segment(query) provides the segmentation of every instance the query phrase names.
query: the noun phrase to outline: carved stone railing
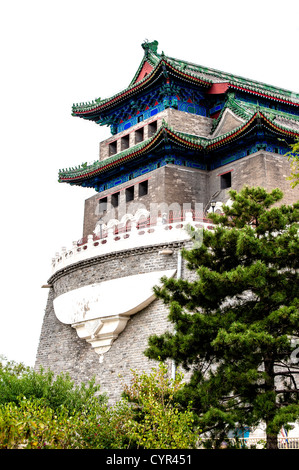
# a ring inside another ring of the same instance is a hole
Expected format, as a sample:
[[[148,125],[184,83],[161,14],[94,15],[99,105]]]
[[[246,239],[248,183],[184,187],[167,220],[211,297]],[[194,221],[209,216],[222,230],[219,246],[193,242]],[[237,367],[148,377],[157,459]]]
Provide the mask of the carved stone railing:
[[[140,214],[136,217],[127,215],[126,224],[122,223],[114,219],[96,230],[94,234],[87,237],[87,240],[75,241],[70,249],[63,247],[60,253],[56,253],[56,257],[52,259],[52,275],[58,271],[78,262],[91,258],[111,253],[145,246],[172,243],[178,241],[188,240],[190,236],[187,230],[188,225],[196,229],[205,228],[212,228],[211,222],[207,219],[196,217],[191,212],[187,212],[180,220],[175,220],[171,222],[163,223],[163,217],[158,217],[155,223],[151,223],[144,217],[144,222],[140,222]]]

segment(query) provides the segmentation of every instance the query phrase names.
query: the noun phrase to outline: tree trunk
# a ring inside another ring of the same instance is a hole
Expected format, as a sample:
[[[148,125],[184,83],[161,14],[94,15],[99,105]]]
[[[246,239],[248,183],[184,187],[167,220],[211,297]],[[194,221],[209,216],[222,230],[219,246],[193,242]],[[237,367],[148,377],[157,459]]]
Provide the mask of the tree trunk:
[[[269,449],[278,449],[278,442],[277,435],[274,435],[266,432],[266,448]]]
[[[277,434],[273,434],[273,432],[269,431],[269,425],[274,417],[275,415],[275,411],[276,399],[275,392],[274,369],[274,362],[272,358],[268,357],[264,360],[265,371],[267,375],[265,386],[265,392],[273,392],[273,403],[272,405],[273,411],[268,414],[266,421],[266,449],[278,449],[278,443]]]

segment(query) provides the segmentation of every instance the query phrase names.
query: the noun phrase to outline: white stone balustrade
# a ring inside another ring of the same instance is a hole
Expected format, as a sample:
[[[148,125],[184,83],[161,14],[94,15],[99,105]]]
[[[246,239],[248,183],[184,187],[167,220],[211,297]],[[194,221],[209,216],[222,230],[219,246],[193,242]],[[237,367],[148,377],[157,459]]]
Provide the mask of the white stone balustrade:
[[[171,223],[163,223],[163,217],[158,217],[156,225],[147,225],[143,228],[138,228],[138,220],[136,216],[127,217],[131,225],[129,231],[119,229],[119,233],[115,233],[115,227],[122,227],[120,221],[114,219],[101,227],[101,231],[105,235],[101,238],[90,234],[87,238],[87,242],[81,245],[74,241],[70,250],[63,246],[61,253],[56,253],[56,257],[52,259],[52,275],[58,271],[78,262],[91,258],[104,255],[110,253],[146,246],[172,243],[178,241],[183,241],[191,238],[187,230],[187,226],[191,226],[196,229],[205,228],[211,228],[212,224],[205,219],[194,221],[192,212],[186,212],[184,220]]]

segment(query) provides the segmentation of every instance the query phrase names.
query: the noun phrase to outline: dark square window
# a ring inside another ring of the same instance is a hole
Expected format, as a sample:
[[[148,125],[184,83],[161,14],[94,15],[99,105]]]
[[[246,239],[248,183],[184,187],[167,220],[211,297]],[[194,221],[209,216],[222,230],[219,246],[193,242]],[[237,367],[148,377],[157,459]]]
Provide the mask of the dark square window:
[[[153,122],[148,125],[148,137],[150,137],[154,135],[157,131],[157,121],[155,121]]]
[[[99,212],[101,213],[107,211],[107,197],[105,197],[99,200]]]
[[[117,153],[117,141],[115,141],[109,144],[109,156],[111,156]]]
[[[221,190],[224,189],[231,187],[231,171],[220,176],[220,184]]]
[[[118,192],[119,193],[115,193],[111,195],[111,204],[113,208],[114,206],[114,208],[119,206],[119,197],[120,193]]]
[[[144,139],[144,128],[141,128],[135,131],[135,142],[136,144],[143,141]]]
[[[129,135],[128,135],[121,137],[121,150],[124,150],[129,148]]]
[[[130,202],[130,201],[134,200],[134,186],[130,186],[132,187],[126,188],[126,202]]]
[[[144,181],[140,183],[139,184],[139,195],[138,193],[139,197],[140,197],[144,196],[148,194],[148,180],[147,180],[145,181]]]

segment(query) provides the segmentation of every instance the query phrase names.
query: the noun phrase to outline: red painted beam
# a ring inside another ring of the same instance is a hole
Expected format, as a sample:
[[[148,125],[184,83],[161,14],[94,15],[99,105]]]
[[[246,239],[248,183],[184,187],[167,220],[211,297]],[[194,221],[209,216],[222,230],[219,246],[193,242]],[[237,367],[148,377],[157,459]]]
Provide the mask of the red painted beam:
[[[223,83],[216,83],[212,84],[211,88],[207,91],[207,94],[221,94],[225,93],[228,89],[229,87],[229,83],[227,82]]]

